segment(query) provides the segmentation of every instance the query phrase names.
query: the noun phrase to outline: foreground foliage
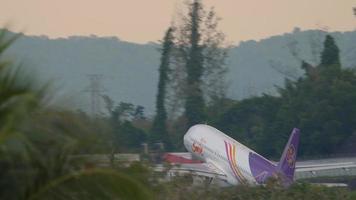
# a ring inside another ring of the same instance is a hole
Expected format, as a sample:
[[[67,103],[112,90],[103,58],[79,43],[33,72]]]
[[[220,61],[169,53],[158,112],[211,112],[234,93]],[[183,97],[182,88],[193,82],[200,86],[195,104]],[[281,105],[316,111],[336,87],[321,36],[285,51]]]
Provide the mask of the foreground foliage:
[[[151,193],[141,184],[129,175],[125,175],[117,170],[101,170],[87,169],[80,160],[70,159],[71,155],[78,153],[100,152],[105,150],[105,145],[103,141],[105,135],[98,136],[101,124],[72,112],[54,110],[47,107],[45,100],[49,92],[46,86],[39,86],[35,79],[26,77],[20,69],[9,62],[5,62],[3,56],[4,52],[17,37],[8,37],[6,31],[1,31],[0,36],[0,90],[0,199],[12,200],[27,199],[151,199]]]
[[[312,185],[307,183],[297,183],[288,188],[284,188],[279,185],[273,180],[269,181],[265,186],[241,186],[221,187],[204,185],[196,186],[191,186],[191,179],[188,177],[176,177],[174,181],[162,185],[158,194],[157,199],[175,199],[180,200],[197,199],[204,199],[213,200],[217,199],[236,200],[301,200],[299,199],[308,200],[334,200],[338,199],[343,200],[351,200],[356,198],[356,192],[352,192],[346,188],[330,188],[323,186]]]

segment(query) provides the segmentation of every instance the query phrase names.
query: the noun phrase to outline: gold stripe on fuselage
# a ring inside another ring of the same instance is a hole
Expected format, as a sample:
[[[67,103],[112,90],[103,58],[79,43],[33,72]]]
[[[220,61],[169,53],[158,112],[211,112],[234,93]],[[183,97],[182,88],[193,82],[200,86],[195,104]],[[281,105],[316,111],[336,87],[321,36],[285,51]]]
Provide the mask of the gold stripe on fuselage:
[[[233,146],[233,155],[232,160],[233,166],[235,169],[237,173],[243,182],[244,183],[246,183],[246,180],[242,173],[239,169],[236,161],[236,147],[235,145],[231,145]]]

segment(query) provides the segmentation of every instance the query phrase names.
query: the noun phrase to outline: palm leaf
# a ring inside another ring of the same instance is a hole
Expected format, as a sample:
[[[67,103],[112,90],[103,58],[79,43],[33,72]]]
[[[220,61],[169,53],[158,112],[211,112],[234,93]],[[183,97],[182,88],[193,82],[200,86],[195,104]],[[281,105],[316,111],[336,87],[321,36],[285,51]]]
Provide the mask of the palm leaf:
[[[40,191],[29,198],[31,200],[43,199],[62,200],[73,199],[71,200],[82,199],[92,200],[101,199],[112,199],[135,200],[152,199],[152,194],[142,185],[126,175],[110,170],[90,170],[68,175],[52,181],[42,188]]]

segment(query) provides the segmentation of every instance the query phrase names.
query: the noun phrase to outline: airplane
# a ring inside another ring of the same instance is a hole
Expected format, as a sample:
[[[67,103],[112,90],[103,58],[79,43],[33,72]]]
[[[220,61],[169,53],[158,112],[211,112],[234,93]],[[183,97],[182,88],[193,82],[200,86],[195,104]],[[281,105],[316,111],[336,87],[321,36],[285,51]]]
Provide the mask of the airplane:
[[[186,153],[166,154],[165,160],[172,163],[179,164],[179,168],[171,168],[179,172],[185,171],[194,173],[206,177],[211,181],[215,178],[225,181],[230,185],[237,185],[241,184],[252,185],[264,185],[268,179],[272,177],[278,179],[283,186],[287,187],[294,182],[294,174],[296,170],[296,159],[299,145],[300,129],[294,128],[285,147],[279,162],[274,162],[269,160],[215,128],[211,126],[202,124],[198,124],[191,127],[184,136],[184,145],[192,157],[189,158]],[[316,164],[318,165],[308,164],[299,166],[301,171],[330,169],[339,169],[347,167],[356,167],[356,162],[346,162],[340,163]],[[191,159],[193,157],[198,159]]]

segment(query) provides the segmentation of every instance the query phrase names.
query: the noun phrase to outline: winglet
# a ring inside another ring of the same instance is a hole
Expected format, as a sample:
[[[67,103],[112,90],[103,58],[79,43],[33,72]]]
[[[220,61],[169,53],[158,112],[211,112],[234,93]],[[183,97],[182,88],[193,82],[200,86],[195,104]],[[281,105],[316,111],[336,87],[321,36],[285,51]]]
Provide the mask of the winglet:
[[[295,168],[296,157],[298,149],[299,143],[300,132],[298,128],[294,128],[290,136],[287,144],[286,145],[281,158],[278,164],[278,169],[288,180],[289,181],[293,181],[294,174]]]

